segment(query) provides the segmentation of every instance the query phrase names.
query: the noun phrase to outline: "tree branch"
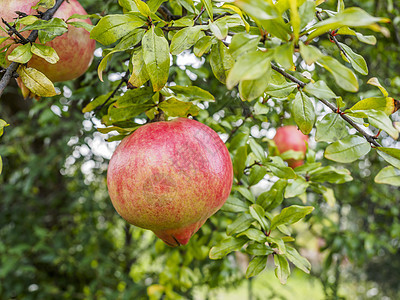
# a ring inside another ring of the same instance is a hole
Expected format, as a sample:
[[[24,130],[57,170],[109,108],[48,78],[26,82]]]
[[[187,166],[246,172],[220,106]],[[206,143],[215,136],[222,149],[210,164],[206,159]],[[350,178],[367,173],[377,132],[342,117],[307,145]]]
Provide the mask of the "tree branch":
[[[14,74],[18,68],[20,64],[15,62],[12,62],[6,70],[5,74],[3,76],[0,81],[0,98],[10,81],[14,76]],[[64,1],[65,0],[57,0],[55,5],[51,8],[46,11],[41,17],[41,19],[46,20],[46,21],[51,19],[57,10],[61,5]],[[38,30],[33,30],[30,34],[26,40],[31,43],[35,42],[38,37]]]
[[[130,76],[130,74],[129,69],[128,69],[123,77],[116,88],[114,90],[111,95],[107,98],[105,102],[104,102],[94,110],[94,113],[96,113],[100,111],[115,95],[116,93],[121,87],[123,83],[128,83]]]
[[[368,142],[376,147],[381,147],[381,145],[375,140],[374,136],[370,135],[366,132],[348,116],[343,113],[340,109],[336,108],[335,105],[324,99],[318,98],[314,96],[317,99],[332,110],[334,113],[338,113],[341,117],[361,134],[365,137]],[[275,64],[271,63],[271,65],[272,69],[273,69],[281,74],[286,78],[295,83],[299,85],[299,87],[303,88],[308,84],[293,76],[277,66]]]
[[[1,19],[2,21],[12,33],[13,34],[8,34],[10,35],[15,34],[20,40],[22,44],[26,44],[30,42],[16,30],[15,26],[12,26],[2,18]]]
[[[343,48],[340,44],[335,36],[335,34],[331,31],[333,30],[329,30],[329,39],[334,42],[340,51],[350,62],[350,58],[349,57]],[[322,16],[321,18],[320,12],[316,12],[316,15],[319,21],[323,21]]]
[[[205,11],[206,10],[205,7],[202,7],[202,8],[199,14],[195,17],[194,22],[195,25],[196,23],[199,19],[201,16]]]

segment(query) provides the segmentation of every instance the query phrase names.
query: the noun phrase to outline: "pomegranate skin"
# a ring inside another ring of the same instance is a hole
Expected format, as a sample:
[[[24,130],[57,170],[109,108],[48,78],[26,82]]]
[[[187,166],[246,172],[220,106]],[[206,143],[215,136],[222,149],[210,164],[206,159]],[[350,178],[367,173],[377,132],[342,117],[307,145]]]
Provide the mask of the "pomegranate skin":
[[[231,191],[233,178],[233,170],[230,155],[225,145],[216,132],[202,123],[187,118],[179,118],[171,121],[151,123],[144,125],[122,141],[115,151],[110,161],[107,176],[108,191],[113,205],[118,213],[128,222],[136,226],[151,230],[166,243],[171,246],[185,245],[191,237],[204,223],[213,214],[224,204]]]
[[[65,81],[74,79],[82,75],[89,67],[93,59],[95,47],[95,41],[90,39],[90,34],[85,29],[72,26],[68,26],[68,32],[45,44],[52,47],[56,50],[60,60],[55,64],[50,64],[43,59],[35,55],[31,59],[28,63],[28,67],[34,68],[40,71],[48,77],[53,82]],[[36,15],[37,11],[30,8],[39,1],[37,0],[0,0],[0,16],[8,22],[13,22],[18,16],[14,11],[19,11],[28,14]],[[53,16],[66,21],[72,14],[80,14],[85,15],[87,13],[77,0],[64,1],[60,7]],[[76,21],[85,22],[91,25],[90,19],[83,20],[73,19],[70,21]],[[7,52],[8,56],[17,45],[13,45]],[[13,41],[9,40],[0,45],[0,48]],[[22,32],[23,37],[28,37],[30,32]],[[4,24],[0,25],[5,28]]]
[[[296,126],[291,125],[287,125],[277,129],[275,137],[273,139],[280,153],[283,153],[289,150],[299,151],[305,154],[307,149],[306,142],[308,142],[309,138],[308,136],[303,134]],[[291,159],[287,161],[289,166],[293,168],[297,167],[303,164],[305,162],[302,160],[297,160]]]

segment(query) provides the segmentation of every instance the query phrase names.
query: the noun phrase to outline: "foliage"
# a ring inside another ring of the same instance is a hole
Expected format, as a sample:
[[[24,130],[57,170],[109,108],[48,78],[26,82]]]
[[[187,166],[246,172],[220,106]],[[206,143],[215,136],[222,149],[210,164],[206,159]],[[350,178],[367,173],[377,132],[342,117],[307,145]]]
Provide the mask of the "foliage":
[[[4,160],[3,174],[0,178],[0,257],[1,298],[85,298],[128,299],[133,298],[167,299],[193,298],[197,287],[230,287],[264,271],[269,257],[273,257],[276,277],[285,284],[293,266],[320,279],[327,297],[338,298],[341,280],[346,276],[358,276],[345,271],[345,262],[349,260],[373,281],[380,282],[372,275],[387,255],[393,261],[399,246],[399,198],[396,193],[399,182],[400,155],[397,142],[399,125],[392,121],[400,104],[392,96],[400,92],[400,77],[379,63],[395,55],[394,41],[382,38],[392,32],[400,45],[395,19],[391,25],[383,25],[399,11],[389,8],[369,12],[374,1],[365,1],[364,7],[344,7],[344,1],[331,2],[303,0],[255,1],[192,1],[122,0],[102,6],[103,14],[90,16],[99,22],[93,27],[85,26],[102,49],[102,56],[81,79],[54,86],[42,73],[22,65],[17,72],[30,91],[41,97],[54,96],[37,102],[22,102],[11,86],[1,98],[1,116],[10,124],[1,140],[0,152]],[[167,118],[191,116],[213,128],[224,140],[232,156],[235,178],[231,195],[220,212],[211,218],[184,248],[171,249],[154,238],[152,234],[125,224],[112,209],[105,186],[107,147],[93,125],[112,142],[122,139],[146,122],[162,116]],[[318,143],[311,143],[305,155],[305,164],[294,169],[287,166],[284,160],[300,157],[298,152],[279,153],[271,139],[275,129],[284,124],[296,124],[304,134],[311,134]],[[301,233],[297,232],[300,219],[314,235],[323,239],[325,256],[322,269],[317,263],[312,269],[310,262],[301,255]],[[17,26],[28,25],[25,29],[39,29],[39,40],[45,42],[64,33],[68,20],[37,21],[28,16],[17,21]],[[56,52],[34,42],[17,47],[7,59],[23,64],[38,53],[50,61],[57,61]],[[100,12],[96,1],[81,1],[90,13]],[[387,295],[396,296],[398,287],[383,280]],[[243,272],[239,267],[240,257],[244,258],[247,269]],[[0,61],[6,68],[4,48]],[[0,120],[1,132],[7,122]],[[392,85],[384,78],[393,78]],[[379,139],[373,136],[382,130]]]

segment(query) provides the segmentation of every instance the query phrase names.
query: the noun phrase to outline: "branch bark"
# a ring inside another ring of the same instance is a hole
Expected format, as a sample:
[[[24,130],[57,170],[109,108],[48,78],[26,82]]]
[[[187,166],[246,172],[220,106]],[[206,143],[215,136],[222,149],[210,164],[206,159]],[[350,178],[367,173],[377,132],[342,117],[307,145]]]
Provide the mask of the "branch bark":
[[[15,62],[12,62],[6,70],[4,75],[3,76],[0,81],[0,98],[9,83],[11,79],[12,79],[20,64]],[[64,1],[65,0],[57,0],[55,5],[51,8],[46,11],[41,17],[41,19],[46,20],[50,20]],[[35,42],[38,37],[38,30],[33,30],[30,34],[26,40],[31,43]]]
[[[338,113],[341,117],[361,134],[365,137],[368,142],[376,147],[381,147],[381,145],[376,141],[374,137],[370,135],[366,132],[348,116],[346,115],[331,103],[327,100],[315,97],[317,99],[332,110],[334,113]],[[271,63],[271,65],[272,69],[273,69],[281,74],[286,78],[295,83],[298,84],[299,87],[303,88],[308,84],[293,76],[277,66],[275,64]]]

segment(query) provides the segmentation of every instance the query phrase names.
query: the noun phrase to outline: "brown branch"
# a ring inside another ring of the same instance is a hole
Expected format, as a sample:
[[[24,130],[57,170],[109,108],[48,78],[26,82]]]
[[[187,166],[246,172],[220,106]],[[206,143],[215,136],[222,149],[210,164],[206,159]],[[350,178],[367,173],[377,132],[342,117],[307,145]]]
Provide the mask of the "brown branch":
[[[377,147],[381,147],[381,145],[375,140],[374,136],[371,135],[366,132],[358,125],[348,116],[343,113],[340,109],[336,108],[333,104],[326,100],[321,98],[314,97],[332,110],[334,113],[338,113],[341,117],[361,134],[364,136],[369,143]],[[271,63],[271,65],[272,69],[273,69],[281,74],[286,78],[295,83],[299,85],[299,87],[303,88],[308,84],[296,78],[282,69],[275,65],[276,64]]]
[[[10,31],[12,32],[11,35],[14,34],[19,38],[22,44],[26,44],[30,42],[25,38],[25,37],[20,34],[18,30],[16,30],[15,26],[12,26],[2,18],[1,17],[2,22],[6,25],[9,30]]]
[[[350,61],[350,59],[348,55],[340,44],[335,36],[335,35],[332,30],[329,30],[329,39],[335,43],[341,53]],[[322,16],[321,18],[320,12],[316,12],[316,15],[319,21],[323,21]]]
[[[195,18],[194,20],[194,24],[196,24],[196,23],[205,11],[206,10],[205,7],[203,7],[200,12]]]
[[[0,81],[0,98],[10,81],[14,76],[14,74],[17,70],[20,64],[15,62],[12,62],[6,70],[5,74],[3,76]],[[41,19],[46,20],[46,21],[51,19],[57,10],[61,5],[64,1],[65,0],[57,0],[55,5],[51,8],[46,11],[41,17]],[[33,30],[30,34],[26,40],[29,42],[35,42],[38,37],[38,30]]]
[[[128,83],[130,76],[130,74],[129,69],[128,69],[123,77],[116,88],[114,90],[110,96],[100,105],[97,107],[96,108],[94,111],[95,114],[101,110],[115,95],[119,89],[120,89],[123,83]]]

